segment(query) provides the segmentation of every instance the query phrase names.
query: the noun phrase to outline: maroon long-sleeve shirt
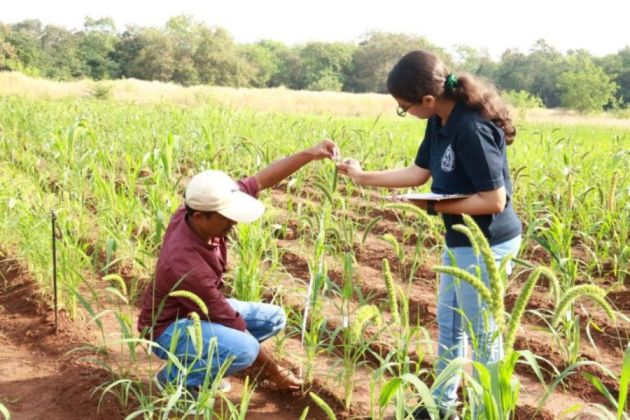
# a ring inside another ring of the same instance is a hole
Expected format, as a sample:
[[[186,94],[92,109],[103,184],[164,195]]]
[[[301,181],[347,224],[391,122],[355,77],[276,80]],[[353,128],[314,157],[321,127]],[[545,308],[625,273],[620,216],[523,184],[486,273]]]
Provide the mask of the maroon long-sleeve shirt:
[[[200,297],[208,307],[210,321],[243,331],[247,328],[245,321],[229,304],[221,290],[223,285],[222,277],[227,265],[227,249],[226,238],[213,238],[207,244],[193,232],[186,222],[186,210],[183,205],[174,214],[164,235],[162,248],[157,263],[155,279],[147,288],[137,326],[139,332],[144,332],[147,338],[153,328],[153,339],[158,338],[167,327],[178,319],[184,318],[191,312],[197,312],[201,318],[205,319],[199,308],[192,300],[182,297],[167,297],[170,292],[176,290],[190,291]],[[256,181],[252,176],[237,183],[243,192],[256,197],[259,189]]]

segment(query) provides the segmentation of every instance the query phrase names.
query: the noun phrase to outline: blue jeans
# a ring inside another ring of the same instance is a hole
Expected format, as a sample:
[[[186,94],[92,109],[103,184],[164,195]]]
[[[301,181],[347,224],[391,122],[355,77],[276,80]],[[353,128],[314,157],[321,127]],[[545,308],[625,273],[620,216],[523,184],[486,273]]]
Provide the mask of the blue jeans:
[[[438,360],[436,370],[437,376],[454,358],[466,356],[467,336],[472,339],[473,359],[484,364],[503,359],[502,337],[496,334],[496,326],[493,318],[485,303],[474,288],[468,283],[455,278],[451,275],[441,274],[439,289],[437,311],[438,333]],[[477,257],[474,253],[472,247],[452,247],[443,253],[443,265],[453,265],[449,250],[454,255],[457,266],[470,272],[475,276],[478,265],[486,286],[489,286],[488,272],[481,256]],[[433,395],[439,405],[444,408],[451,408],[455,405],[460,376],[448,380],[434,389]],[[516,255],[520,247],[521,236],[509,240],[491,247],[497,265],[509,254]],[[512,270],[511,262],[507,268],[508,275]]]
[[[260,348],[259,343],[279,333],[286,326],[286,315],[281,307],[265,303],[245,302],[234,299],[227,299],[230,304],[243,318],[247,326],[247,331],[241,331],[213,322],[201,321],[203,348],[202,355],[199,359],[189,331],[192,331],[193,321],[188,318],[181,319],[171,324],[155,341],[162,347],[154,347],[154,353],[164,360],[168,360],[166,351],[174,346],[173,354],[179,359],[186,368],[186,387],[194,387],[203,384],[208,370],[211,378],[215,377],[224,362],[231,357],[235,358],[227,369],[226,376],[251,366],[257,358]],[[161,383],[175,382],[180,373],[174,365],[169,364],[158,373],[158,379]],[[209,344],[210,340],[216,336],[217,345],[213,348]],[[177,330],[179,335],[176,343],[171,343]]]

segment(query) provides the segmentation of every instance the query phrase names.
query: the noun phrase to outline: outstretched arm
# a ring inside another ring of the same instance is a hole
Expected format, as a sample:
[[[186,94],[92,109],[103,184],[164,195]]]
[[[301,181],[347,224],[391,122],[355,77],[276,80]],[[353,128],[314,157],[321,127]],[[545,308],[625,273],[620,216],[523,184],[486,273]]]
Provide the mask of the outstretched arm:
[[[325,140],[317,145],[285,158],[275,161],[254,175],[260,190],[266,189],[275,185],[312,161],[327,158],[332,158],[337,147],[333,141],[329,140]]]
[[[347,175],[357,184],[367,186],[396,188],[397,187],[407,187],[420,186],[426,183],[431,177],[431,172],[414,164],[406,168],[380,171],[363,171],[358,161],[351,159],[347,159],[342,163],[338,164],[340,173]]]

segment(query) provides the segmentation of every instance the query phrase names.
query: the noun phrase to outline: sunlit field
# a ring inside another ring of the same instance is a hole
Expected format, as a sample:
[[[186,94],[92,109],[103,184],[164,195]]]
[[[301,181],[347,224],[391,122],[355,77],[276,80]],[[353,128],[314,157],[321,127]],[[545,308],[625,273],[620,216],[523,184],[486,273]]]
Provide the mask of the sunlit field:
[[[189,88],[131,80],[102,83],[108,86],[100,95],[93,82],[55,83],[0,73],[0,227],[2,262],[0,313],[18,314],[12,278],[29,279],[28,299],[44,302],[49,320],[52,305],[51,210],[57,215],[57,268],[64,334],[80,329],[86,334],[75,355],[83,361],[79,372],[102,372],[92,389],[99,410],[137,418],[213,418],[241,418],[263,412],[272,418],[405,418],[419,403],[431,407],[430,389],[454,372],[464,372],[459,411],[465,419],[476,409],[488,418],[629,418],[626,404],[630,367],[630,128],[629,121],[610,118],[577,123],[517,121],[518,136],[509,150],[516,210],[524,225],[522,248],[510,277],[498,266],[487,294],[493,313],[502,320],[507,359],[474,378],[470,359],[456,359],[439,378],[434,373],[437,333],[435,317],[438,274],[443,241],[441,221],[410,205],[394,204],[382,198],[391,191],[361,187],[337,175],[333,161],[315,162],[260,196],[268,209],[261,221],[236,227],[231,243],[227,293],[242,300],[261,300],[282,305],[290,318],[286,332],[267,345],[282,363],[306,380],[303,391],[277,404],[279,412],[261,411],[262,402],[278,397],[256,373],[232,379],[237,385],[230,394],[219,394],[211,379],[196,400],[180,389],[159,391],[150,382],[163,361],[147,354],[148,345],[134,330],[141,295],[152,277],[163,234],[191,176],[204,169],[222,169],[235,178],[249,176],[269,163],[330,137],[340,145],[342,156],[358,158],[368,170],[401,167],[412,163],[424,131],[424,121],[395,117],[395,103],[389,96],[202,87]],[[3,389],[0,404],[17,415],[21,406]],[[483,253],[486,245],[470,224],[471,234]]]
[[[29,77],[15,72],[0,72],[0,96],[23,96],[36,99],[87,98],[113,99],[137,103],[164,103],[193,106],[205,105],[209,103],[224,105],[236,110],[249,110],[257,112],[268,112],[298,115],[340,117],[389,118],[396,119],[395,102],[389,95],[368,93],[357,94],[344,92],[293,91],[282,87],[270,89],[240,88],[211,86],[198,86],[184,87],[173,83],[153,82],[133,79],[95,82],[90,80],[70,82],[59,82]],[[558,109],[515,109],[514,116],[528,122],[546,124],[611,126],[630,129],[630,119],[626,115],[609,113],[581,114],[575,111]]]

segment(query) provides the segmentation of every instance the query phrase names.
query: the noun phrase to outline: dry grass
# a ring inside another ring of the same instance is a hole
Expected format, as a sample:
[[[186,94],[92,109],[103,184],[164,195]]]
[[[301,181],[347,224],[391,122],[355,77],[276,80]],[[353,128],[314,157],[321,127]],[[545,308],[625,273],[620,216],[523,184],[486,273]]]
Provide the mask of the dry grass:
[[[117,100],[139,102],[158,102],[163,101],[185,105],[194,105],[210,102],[218,103],[238,109],[245,108],[264,112],[269,111],[303,115],[323,115],[353,117],[365,116],[374,117],[379,115],[395,117],[395,102],[389,95],[375,94],[356,94],[336,92],[293,91],[282,87],[269,89],[237,88],[205,86],[184,87],[173,83],[153,82],[131,79],[97,82],[86,80],[70,82],[59,82],[33,78],[14,72],[2,72],[0,76],[0,96],[15,95],[26,96],[38,99],[57,99],[67,97],[91,97],[95,86],[106,86],[110,88],[112,97]]]
[[[284,88],[260,89],[239,89],[223,87],[212,87],[212,98],[223,104],[237,108],[249,108],[258,111],[270,111],[304,115],[325,115],[351,117],[376,117],[380,115],[387,117],[396,117],[396,103],[390,95],[380,94],[357,94],[342,92],[329,92],[295,91]]]
[[[68,83],[64,83],[43,79],[32,78],[16,72],[0,72],[0,95],[4,96],[15,95],[19,95],[26,96],[38,99],[57,99],[70,96],[82,96],[89,95],[89,89],[95,83],[87,80]]]
[[[626,128],[630,128],[630,118],[620,118],[608,113],[591,114],[585,115],[573,110],[557,109],[535,109],[527,112],[526,118],[527,122],[545,123],[567,125],[593,125],[619,127]]]
[[[60,82],[33,78],[14,72],[0,72],[0,96],[17,95],[47,100],[68,97],[92,97],[95,86],[106,86],[111,92],[112,98],[116,100],[139,102],[167,102],[185,105],[196,105],[209,102],[218,103],[238,109],[249,109],[260,112],[280,112],[289,114],[352,117],[375,117],[395,118],[396,103],[389,95],[379,94],[357,94],[341,92],[325,92],[295,91],[284,88],[261,89],[202,86],[184,87],[173,83],[153,82],[131,79],[97,82],[86,80],[70,82]],[[533,122],[569,125],[598,125],[630,128],[630,119],[617,118],[611,115],[603,113],[599,115],[582,115],[572,111],[543,109],[527,111],[526,121]]]

